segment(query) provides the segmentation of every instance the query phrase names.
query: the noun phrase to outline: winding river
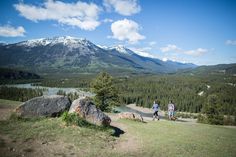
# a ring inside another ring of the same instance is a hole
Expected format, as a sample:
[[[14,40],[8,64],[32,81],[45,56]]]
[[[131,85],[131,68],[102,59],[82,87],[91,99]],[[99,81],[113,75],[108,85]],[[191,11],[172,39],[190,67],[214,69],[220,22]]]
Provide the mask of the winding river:
[[[65,92],[67,93],[65,94],[72,93],[76,93],[82,96],[90,96],[88,97],[94,96],[94,94],[90,92],[86,92],[81,90],[77,88],[66,88],[50,87],[38,86],[37,84],[37,86],[30,84],[32,83],[28,83],[26,84],[17,84],[9,85],[5,85],[3,86],[12,87],[23,88],[38,89],[44,89],[43,94],[44,95],[56,95],[59,90],[61,90]]]

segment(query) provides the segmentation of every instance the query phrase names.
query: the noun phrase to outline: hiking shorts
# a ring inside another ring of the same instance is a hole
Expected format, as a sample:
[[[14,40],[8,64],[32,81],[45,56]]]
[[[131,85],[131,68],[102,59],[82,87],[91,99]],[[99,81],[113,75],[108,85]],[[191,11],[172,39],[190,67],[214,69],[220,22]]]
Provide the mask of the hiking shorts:
[[[153,114],[153,116],[158,116],[158,111],[155,111]]]

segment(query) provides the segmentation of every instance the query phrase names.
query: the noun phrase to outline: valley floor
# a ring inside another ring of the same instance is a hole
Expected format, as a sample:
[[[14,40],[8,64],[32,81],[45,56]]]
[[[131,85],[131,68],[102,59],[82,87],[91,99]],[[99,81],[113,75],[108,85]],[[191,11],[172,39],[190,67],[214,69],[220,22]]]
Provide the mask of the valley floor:
[[[1,115],[0,124],[0,156],[12,157],[13,156],[70,156],[135,156],[156,156],[161,157],[186,156],[221,157],[223,156],[232,157],[236,156],[236,128],[232,127],[218,126],[194,123],[174,122],[165,120],[155,121],[146,120],[145,123],[127,120],[119,120],[115,114],[110,114],[112,121],[112,128],[104,130],[96,130],[88,128],[83,128],[75,126],[65,126],[65,125],[60,118],[49,118],[25,121],[21,120],[8,120],[11,111],[19,104],[19,102],[0,100],[0,111]]]

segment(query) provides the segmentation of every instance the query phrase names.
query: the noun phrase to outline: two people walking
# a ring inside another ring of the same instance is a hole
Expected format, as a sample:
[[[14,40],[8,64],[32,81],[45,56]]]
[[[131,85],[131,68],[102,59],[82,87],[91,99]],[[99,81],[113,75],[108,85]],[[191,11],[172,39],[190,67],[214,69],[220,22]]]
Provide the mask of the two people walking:
[[[168,116],[169,120],[175,120],[174,114],[175,108],[175,106],[171,100],[168,105]],[[155,119],[160,120],[158,112],[159,110],[159,104],[155,103],[157,102],[155,100],[152,107],[153,111],[153,122]]]

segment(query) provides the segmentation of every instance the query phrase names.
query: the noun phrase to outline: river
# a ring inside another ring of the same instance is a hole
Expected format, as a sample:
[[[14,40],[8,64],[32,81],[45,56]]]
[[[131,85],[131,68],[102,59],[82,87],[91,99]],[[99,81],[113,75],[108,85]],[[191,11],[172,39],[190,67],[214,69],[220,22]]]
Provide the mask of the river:
[[[38,86],[40,85],[35,86],[34,84],[34,86],[30,83],[26,83],[28,84],[17,84],[9,85],[5,85],[3,86],[12,87],[23,88],[38,89],[44,89],[43,94],[44,95],[56,95],[59,90],[61,90],[65,92],[67,93],[65,94],[72,93],[76,93],[82,96],[87,96],[91,97],[95,95],[94,94],[90,92],[83,91],[77,88],[64,88],[52,87]]]

